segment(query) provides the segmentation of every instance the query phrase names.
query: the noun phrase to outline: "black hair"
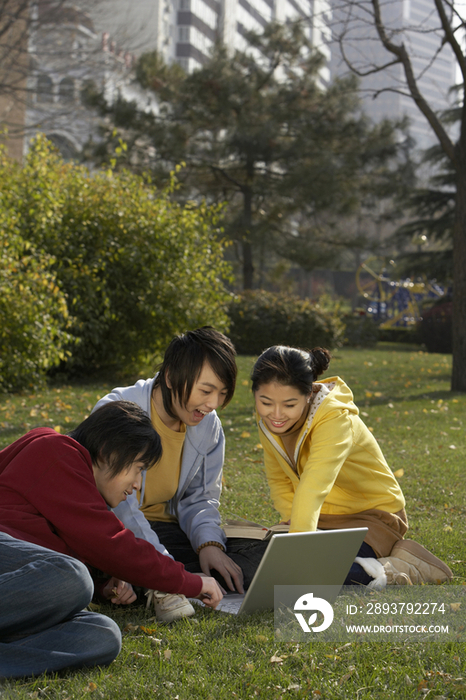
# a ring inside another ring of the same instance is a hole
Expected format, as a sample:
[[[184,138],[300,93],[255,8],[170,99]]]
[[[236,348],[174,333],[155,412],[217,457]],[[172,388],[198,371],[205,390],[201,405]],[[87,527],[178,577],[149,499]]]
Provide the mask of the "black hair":
[[[210,326],[206,326],[174,337],[167,349],[157,377],[154,386],[160,386],[165,411],[173,418],[177,418],[173,406],[173,398],[177,399],[181,405],[185,406],[189,399],[194,384],[200,376],[204,364],[208,362],[216,375],[225,386],[227,391],[223,406],[227,405],[233,396],[235,390],[237,370],[235,358],[236,354],[235,349],[230,339]],[[167,378],[171,386],[167,385]]]
[[[272,382],[276,382],[280,384],[295,387],[304,395],[311,394],[313,382],[324,372],[328,369],[331,357],[330,352],[323,348],[317,347],[309,351],[282,345],[276,345],[269,348],[262,353],[255,363],[251,374],[252,388],[253,392],[257,391],[260,386]]]
[[[162,449],[160,437],[153,427],[150,418],[145,411],[133,402],[120,400],[107,403],[101,406],[72,431],[67,434],[82,445],[90,454],[93,464],[97,464],[101,460],[106,462],[110,469],[111,476],[114,477],[131,466],[132,462],[137,460],[143,463],[144,469],[148,469],[162,457]]]

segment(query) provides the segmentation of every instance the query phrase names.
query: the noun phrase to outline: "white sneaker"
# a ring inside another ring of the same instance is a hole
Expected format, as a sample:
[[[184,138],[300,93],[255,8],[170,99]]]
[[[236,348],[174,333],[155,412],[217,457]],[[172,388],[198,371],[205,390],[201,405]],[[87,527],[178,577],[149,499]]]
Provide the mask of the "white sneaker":
[[[192,616],[195,612],[193,607],[187,598],[181,594],[171,594],[149,589],[146,593],[147,600],[146,609],[153,605],[155,612],[156,619],[161,622],[169,623],[183,618]]]

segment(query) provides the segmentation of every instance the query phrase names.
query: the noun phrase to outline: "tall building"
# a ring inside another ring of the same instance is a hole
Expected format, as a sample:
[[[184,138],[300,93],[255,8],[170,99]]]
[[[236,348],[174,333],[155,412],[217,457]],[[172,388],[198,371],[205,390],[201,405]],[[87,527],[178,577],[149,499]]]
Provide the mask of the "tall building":
[[[81,4],[86,3],[95,25],[100,31],[109,30],[121,44],[137,55],[144,50],[158,50],[167,63],[178,62],[189,72],[198,68],[207,60],[215,41],[219,40],[232,50],[247,48],[246,33],[251,30],[259,32],[272,20],[283,22],[301,19],[312,44],[325,54],[328,67],[321,75],[325,81],[348,72],[338,45],[329,38],[341,31],[345,8],[351,7],[352,17],[349,34],[345,42],[345,51],[350,61],[363,70],[370,64],[384,65],[394,58],[383,49],[373,26],[367,19],[371,10],[371,0],[132,0],[131,4],[126,0],[81,0]],[[456,62],[450,46],[440,46],[441,38],[438,28],[438,20],[432,0],[389,0],[381,3],[383,18],[396,42],[402,38],[413,57],[413,66],[421,89],[435,111],[441,111],[451,104],[450,88],[455,84]],[[410,131],[418,148],[426,148],[436,141],[428,124],[406,91],[402,68],[398,64],[385,71],[361,77],[361,93],[365,110],[376,122],[386,117],[396,119],[406,115],[410,121]],[[399,88],[400,92],[388,91],[390,87]]]
[[[346,57],[362,74],[369,73],[360,77],[360,91],[366,113],[377,122],[385,118],[397,119],[407,116],[409,120],[409,130],[417,149],[425,149],[437,142],[436,138],[427,122],[408,92],[402,66],[397,64],[378,72],[367,72],[376,65],[381,66],[394,62],[394,56],[383,48],[371,20],[372,6],[370,0],[348,3],[344,0],[330,0],[332,11],[332,30],[334,38],[339,37],[345,28],[346,32],[343,44]],[[456,60],[449,45],[442,45],[443,32],[439,30],[439,19],[432,0],[390,0],[381,3],[382,19],[389,37],[397,44],[404,43],[412,59],[413,70],[421,92],[435,112],[446,110],[452,103],[451,89],[456,80]],[[330,70],[332,78],[343,74],[349,70],[343,59],[338,40],[330,44]],[[352,18],[348,21],[348,7]]]
[[[88,114],[80,101],[81,87],[90,78],[103,87],[108,95],[131,91],[130,67],[132,58],[150,50],[157,50],[167,63],[177,62],[189,73],[206,63],[216,41],[222,41],[230,51],[247,49],[246,33],[252,30],[260,33],[270,21],[286,22],[299,19],[313,45],[323,51],[328,66],[320,73],[324,83],[348,71],[338,45],[331,37],[339,33],[344,19],[343,8],[350,4],[355,12],[345,44],[345,51],[349,60],[362,70],[373,64],[383,64],[392,60],[361,11],[371,9],[370,0],[220,0],[81,0],[58,5],[53,0],[35,0],[30,4],[39,21],[30,23],[28,47],[22,54],[23,65],[16,59],[17,73],[16,84],[24,83],[18,104],[0,92],[0,120],[20,125],[17,130],[44,130],[68,154],[78,151],[96,127],[95,115]],[[413,56],[414,69],[421,88],[434,110],[441,111],[450,105],[449,91],[455,80],[456,62],[448,46],[440,47],[440,38],[436,31],[436,15],[431,0],[389,0],[383,4],[383,16],[396,41],[402,37]],[[429,126],[406,91],[401,65],[361,78],[361,93],[365,110],[373,119],[409,117],[410,130],[418,148],[425,148],[435,142]],[[8,66],[7,74],[11,77],[15,74]],[[18,139],[15,150],[23,150]],[[26,33],[18,25],[14,30]],[[398,88],[401,92],[393,92],[388,88]]]
[[[242,50],[247,47],[246,33],[250,31],[262,32],[265,26],[272,21],[285,22],[291,20],[301,19],[310,39],[326,51],[324,38],[328,33],[327,12],[328,0],[133,0],[129,14],[127,0],[82,0],[91,16],[96,27],[110,31],[120,43],[136,54],[144,50],[157,50],[167,63],[177,61],[188,73],[198,68],[206,62],[216,41],[221,41],[229,48]]]
[[[312,31],[312,0],[178,0],[175,28],[174,57],[188,72],[203,64],[208,57],[216,40],[220,40],[232,50],[245,50],[248,45],[246,34],[252,30],[260,34],[271,21],[285,22],[289,20],[301,19],[310,38]]]

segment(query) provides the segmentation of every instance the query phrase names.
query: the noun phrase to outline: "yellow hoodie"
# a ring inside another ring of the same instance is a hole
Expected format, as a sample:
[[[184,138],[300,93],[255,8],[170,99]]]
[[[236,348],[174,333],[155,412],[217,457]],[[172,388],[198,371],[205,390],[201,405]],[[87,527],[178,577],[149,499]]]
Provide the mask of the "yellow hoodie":
[[[284,521],[291,519],[290,532],[315,531],[320,514],[345,515],[376,509],[392,513],[400,512],[406,506],[403,494],[374,437],[360,418],[350,389],[340,377],[332,377],[313,384],[317,392],[313,397],[308,416],[299,434],[294,455],[296,468],[292,465],[280,437],[270,432],[263,422],[259,420],[259,436],[263,447],[266,473],[274,506]]]

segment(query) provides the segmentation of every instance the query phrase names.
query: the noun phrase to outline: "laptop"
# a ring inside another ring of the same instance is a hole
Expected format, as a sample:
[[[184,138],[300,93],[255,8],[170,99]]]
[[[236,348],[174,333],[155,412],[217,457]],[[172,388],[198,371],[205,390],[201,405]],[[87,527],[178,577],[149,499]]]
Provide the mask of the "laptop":
[[[313,592],[315,596],[324,597],[331,603],[336,599],[367,532],[367,527],[337,530],[321,530],[314,532],[278,534],[273,535],[246,594],[227,593],[215,610],[235,614],[251,614],[255,612],[274,609],[274,586],[303,586],[303,592]],[[281,600],[279,602],[289,606],[291,601]],[[297,588],[292,588],[295,596]]]

